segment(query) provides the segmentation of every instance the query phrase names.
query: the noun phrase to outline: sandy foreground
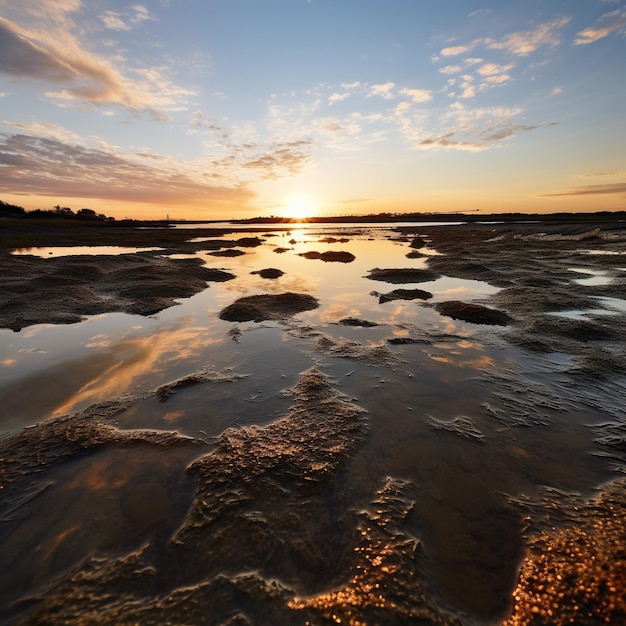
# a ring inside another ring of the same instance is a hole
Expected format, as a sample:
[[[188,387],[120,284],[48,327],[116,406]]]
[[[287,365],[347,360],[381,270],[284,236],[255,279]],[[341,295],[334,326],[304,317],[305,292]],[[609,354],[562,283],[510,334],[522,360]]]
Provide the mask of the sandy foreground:
[[[425,557],[418,538],[404,532],[403,520],[410,518],[412,506],[405,483],[389,477],[369,510],[358,513],[352,570],[335,571],[334,588],[304,595],[283,581],[297,568],[316,567],[330,558],[299,542],[265,546],[270,541],[257,526],[254,514],[270,516],[275,538],[290,533],[295,522],[275,512],[305,507],[305,515],[323,516],[325,488],[368,433],[361,409],[314,366],[302,374],[292,393],[293,406],[284,417],[262,428],[222,433],[211,453],[197,459],[188,470],[198,483],[190,513],[171,541],[164,561],[148,544],[115,559],[87,561],[36,597],[18,598],[1,613],[9,623],[34,624],[130,623],[249,624],[416,624],[617,624],[626,622],[626,478],[626,413],[617,411],[595,430],[602,452],[615,466],[615,477],[590,495],[552,494],[549,501],[511,502],[525,512],[525,545],[511,556],[519,565],[508,597],[491,616],[465,614],[450,606],[428,585]],[[395,235],[415,259],[425,239],[442,254],[429,258],[426,280],[441,275],[484,281],[501,289],[491,298],[478,304],[452,300],[432,306],[442,315],[471,323],[506,328],[506,341],[533,354],[568,354],[570,379],[598,392],[596,402],[601,403],[604,388],[617,396],[626,389],[626,307],[611,315],[559,316],[554,312],[597,309],[599,298],[626,300],[626,224],[605,222],[592,223],[518,224],[398,228]],[[199,259],[168,257],[201,250],[244,250],[262,245],[263,235],[238,232],[192,231],[202,242],[188,242],[189,232],[85,228],[68,234],[44,228],[36,232],[7,226],[0,230],[0,326],[16,332],[34,324],[72,324],[89,315],[118,311],[150,316],[217,283],[233,279],[231,271],[207,268]],[[124,409],[124,401],[120,400],[35,426],[0,439],[0,475],[4,502],[19,502],[32,486],[33,477],[65,460],[105,446],[153,445],[174,449],[201,447],[201,442],[172,432],[122,431],[111,425],[111,417]],[[223,314],[228,321],[280,320],[316,306],[315,298],[287,294],[272,302],[238,299]],[[120,256],[39,258],[9,254],[16,245],[111,245],[152,246],[161,250]],[[402,289],[408,269],[397,266],[371,276],[382,302],[414,298],[429,307],[427,291]],[[207,554],[228,560],[221,552],[244,537],[239,558],[226,572],[209,565]],[[200,552],[177,588],[168,588],[166,567],[176,568],[193,552]],[[215,379],[210,371],[159,388],[162,401],[184,387]],[[480,439],[470,422],[436,422],[430,426],[454,431],[467,439]],[[571,287],[572,267],[606,279]],[[532,416],[519,414],[515,426],[531,426]],[[313,418],[318,426],[313,445],[307,425]],[[367,320],[351,319],[339,321],[357,327],[367,325]],[[223,525],[224,518],[236,520],[231,526]],[[424,341],[413,335],[401,341]],[[558,524],[550,515],[558,507]],[[270,576],[255,575],[265,567]],[[276,461],[275,446],[283,450]]]

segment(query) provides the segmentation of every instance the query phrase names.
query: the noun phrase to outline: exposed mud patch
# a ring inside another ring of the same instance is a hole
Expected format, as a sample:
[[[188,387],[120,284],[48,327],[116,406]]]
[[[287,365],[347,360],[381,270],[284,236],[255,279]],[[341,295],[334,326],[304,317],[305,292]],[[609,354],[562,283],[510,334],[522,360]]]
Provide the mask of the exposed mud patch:
[[[327,262],[337,262],[348,263],[354,261],[356,257],[352,253],[344,251],[328,251],[321,253],[314,251],[304,252],[298,255],[308,259],[318,259]]]
[[[375,322],[369,321],[364,319],[352,317],[347,317],[349,318],[344,318],[339,320],[339,324],[344,326],[363,327],[374,327],[379,325]]]
[[[518,585],[513,594],[514,604],[512,613],[502,626],[528,626],[538,624],[553,624],[559,626],[572,623],[593,625],[602,623],[619,624],[626,622],[626,481],[621,479],[609,484],[599,495],[574,509],[575,524],[536,535],[528,542],[527,553],[521,568]]]
[[[221,257],[230,257],[232,258],[240,256],[245,255],[245,252],[241,250],[230,248],[226,249],[207,253],[212,256]]]
[[[581,292],[570,287],[551,286],[541,287],[524,285],[503,289],[492,296],[492,301],[506,310],[529,314],[531,313],[563,311],[581,309],[591,309],[597,307],[597,301]]]
[[[387,293],[371,292],[371,295],[379,298],[379,303],[384,303],[396,300],[413,300],[417,299],[422,300],[426,300],[433,297],[433,293],[419,289],[405,289],[399,288]]]
[[[411,268],[387,269],[373,268],[366,277],[370,279],[390,283],[415,283],[433,281],[440,277],[438,273],[425,269]]]
[[[361,513],[358,529],[361,538],[355,549],[357,557],[352,576],[348,584],[335,590],[307,598],[295,598],[289,603],[290,607],[303,613],[303,618],[311,612],[328,623],[367,624],[411,624],[461,626],[461,621],[444,611],[421,581],[420,576],[424,568],[424,554],[419,540],[406,532],[401,526],[414,507],[414,502],[405,497],[403,482],[389,478],[378,494],[370,509]]]
[[[0,439],[0,473],[2,481],[3,497],[8,497],[31,477],[37,475],[43,470],[62,460],[107,446],[118,445],[148,444],[159,446],[186,445],[197,445],[202,442],[175,432],[142,430],[121,430],[108,423],[109,420],[130,406],[134,400],[128,399],[117,399],[92,406],[80,413],[46,421],[4,438]]]
[[[231,280],[235,275],[221,270],[204,267],[201,258],[170,259],[150,254],[134,254],[115,256],[99,256],[97,265],[90,256],[57,257],[48,259],[33,257],[6,255],[2,257],[3,271],[0,275],[0,325],[16,331],[33,324],[46,323],[64,324],[80,322],[84,316],[117,311],[146,315],[151,315],[176,303],[176,299],[191,296],[205,289],[208,282]]]
[[[330,356],[350,359],[360,361],[371,365],[382,366],[387,366],[398,362],[399,358],[395,355],[384,345],[368,345],[364,344],[344,338],[335,339],[326,335],[321,335],[318,339],[316,347],[322,353]]]
[[[275,279],[280,277],[284,275],[284,273],[282,270],[275,268],[265,268],[260,270],[251,272],[252,275],[258,275],[263,278],[268,279]]]
[[[210,366],[205,369],[194,373],[158,387],[155,393],[158,399],[162,402],[166,401],[179,390],[207,382],[232,382],[244,378],[245,376],[232,372],[224,373],[217,372]]]
[[[331,480],[338,467],[345,462],[364,436],[367,429],[364,411],[334,389],[329,379],[314,367],[301,375],[300,380],[292,392],[294,404],[285,417],[262,428],[254,427],[226,431],[216,443],[215,451],[191,464],[189,470],[197,479],[197,494],[187,519],[175,538],[173,543],[201,549],[217,563],[228,563],[231,570],[263,567],[267,573],[287,581],[300,582],[321,568],[328,569],[335,557],[323,549],[323,542],[302,541],[302,537],[315,531],[305,523],[310,515],[323,525],[326,513],[319,485]],[[231,549],[235,544],[240,548],[235,555]]]
[[[506,312],[494,309],[481,305],[459,301],[445,301],[436,304],[434,308],[441,314],[452,318],[477,324],[506,326],[513,320]]]
[[[249,321],[260,322],[266,320],[280,320],[308,310],[316,309],[319,305],[319,301],[311,295],[288,292],[281,294],[267,294],[243,297],[233,303],[222,310],[219,315],[220,319],[235,322],[244,322]]]

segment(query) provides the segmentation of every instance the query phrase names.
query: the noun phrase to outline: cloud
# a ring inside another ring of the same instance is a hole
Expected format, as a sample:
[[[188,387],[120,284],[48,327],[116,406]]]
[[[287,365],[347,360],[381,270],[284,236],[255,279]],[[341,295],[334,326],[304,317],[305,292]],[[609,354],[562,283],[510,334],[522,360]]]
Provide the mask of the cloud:
[[[22,81],[27,80],[59,86],[59,90],[46,91],[47,96],[66,104],[75,101],[93,105],[112,104],[121,106],[133,111],[149,111],[158,119],[166,119],[166,115],[159,110],[170,110],[181,105],[192,92],[177,86],[166,78],[166,68],[129,68],[121,69],[108,60],[84,50],[72,32],[72,24],[61,11],[55,18],[56,22],[45,29],[41,28],[26,29],[4,18],[0,18],[0,72]],[[67,0],[64,6],[72,7],[71,0]]]
[[[601,195],[626,194],[626,182],[621,182],[619,183],[613,183],[582,186],[577,186],[561,192],[542,194],[542,197],[567,196]]]
[[[441,117],[439,125],[449,128],[438,134],[421,139],[418,143],[418,147],[431,149],[438,148],[471,151],[480,151],[496,147],[511,138],[518,134],[535,130],[539,126],[522,124],[517,119],[522,112],[520,108],[492,107],[471,109],[458,102],[450,106],[448,112]]]
[[[372,85],[370,91],[369,96],[379,96],[387,100],[393,99],[394,97],[392,91],[395,86],[395,82],[387,82],[385,83]]]
[[[507,65],[501,65],[494,63],[486,63],[477,69],[477,73],[484,77],[491,76],[499,74],[503,74],[515,66],[511,64]]]
[[[119,31],[131,31],[131,26],[127,24],[121,19],[121,15],[115,11],[107,10],[104,14],[99,17],[107,29]]]
[[[457,56],[463,54],[470,51],[474,47],[474,43],[471,44],[461,45],[458,46],[448,47],[441,50],[440,54],[445,57],[452,56]]]
[[[616,11],[601,16],[600,20],[609,22],[602,26],[590,27],[577,33],[577,37],[574,41],[574,45],[584,45],[592,43],[604,38],[626,26],[626,12]]]
[[[399,89],[399,93],[408,97],[413,101],[411,102],[418,104],[428,102],[432,100],[432,95],[431,90],[426,89],[404,88]]]
[[[578,177],[583,178],[607,177],[622,177],[626,178],[626,171],[612,171],[608,172],[598,172],[583,174],[578,175]]]
[[[560,43],[560,39],[558,35],[559,31],[572,20],[568,17],[563,17],[540,25],[533,30],[516,32],[507,35],[500,41],[486,41],[488,48],[495,49],[504,50],[516,56],[524,57],[529,55],[540,47],[545,46],[554,47]]]
[[[299,173],[310,160],[310,153],[311,141],[307,140],[300,140],[276,146],[252,160],[242,164],[242,167],[250,169],[261,170],[261,179],[276,179],[288,173],[293,175]]]
[[[178,161],[163,155],[147,152],[125,153],[101,141],[94,147],[85,146],[74,140],[73,134],[57,126],[41,124],[25,129],[32,133],[0,134],[0,193],[15,194],[30,194],[57,197],[74,197],[156,203],[194,203],[228,205],[240,205],[251,200],[255,194],[248,188],[251,182],[298,173],[310,159],[311,141],[305,140],[292,142],[257,144],[253,142],[232,145],[223,154],[190,161]]]
[[[139,23],[144,21],[153,20],[155,19],[149,12],[145,6],[137,4],[138,5],[133,5],[132,9],[136,12],[135,13],[131,20],[134,23]]]
[[[121,154],[109,147],[89,148],[46,137],[18,134],[2,136],[0,140],[0,191],[7,193],[25,193],[49,196],[82,197],[143,202],[188,202],[192,200],[214,201],[220,203],[250,199],[251,193],[242,185],[220,185],[212,184],[187,164],[177,164],[164,159],[148,159],[139,155]]]
[[[461,66],[457,65],[449,65],[439,69],[439,72],[443,74],[450,75],[456,74],[461,72],[463,69]]]
[[[335,92],[335,93],[331,94],[328,99],[329,104],[334,104],[334,103],[342,101],[346,99],[350,96],[350,92],[346,92],[341,94]]]

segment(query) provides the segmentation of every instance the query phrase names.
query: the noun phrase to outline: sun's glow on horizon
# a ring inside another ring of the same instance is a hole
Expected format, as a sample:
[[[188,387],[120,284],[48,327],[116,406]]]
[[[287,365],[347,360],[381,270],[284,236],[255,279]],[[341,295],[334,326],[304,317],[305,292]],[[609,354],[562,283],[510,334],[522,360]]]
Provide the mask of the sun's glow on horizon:
[[[319,204],[312,196],[301,194],[289,196],[284,204],[279,207],[280,216],[298,220],[303,220],[307,218],[314,217],[319,214]]]

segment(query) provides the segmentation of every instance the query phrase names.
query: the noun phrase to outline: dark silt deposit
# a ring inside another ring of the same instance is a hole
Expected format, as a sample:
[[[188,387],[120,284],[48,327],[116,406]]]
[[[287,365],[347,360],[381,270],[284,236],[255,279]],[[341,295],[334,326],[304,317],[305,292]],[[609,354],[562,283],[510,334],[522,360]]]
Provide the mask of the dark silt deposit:
[[[481,305],[459,301],[445,301],[436,304],[435,307],[440,314],[448,316],[452,318],[477,324],[496,325],[507,325],[513,320],[507,313]]]
[[[299,255],[307,259],[318,259],[327,262],[334,262],[349,263],[354,261],[355,257],[352,253],[345,251],[328,251],[321,253],[314,251],[308,251]]]
[[[268,279],[275,279],[280,277],[285,274],[282,270],[275,268],[265,268],[260,270],[251,272],[251,274],[256,274],[263,278]]]
[[[0,276],[0,325],[17,331],[32,324],[45,323],[67,324],[79,322],[85,316],[117,311],[147,315],[155,313],[176,303],[175,299],[188,297],[205,289],[208,282],[219,282],[234,279],[234,274],[218,269],[206,268],[198,258],[169,260],[153,253],[112,256],[71,256],[45,259],[36,257],[7,255],[0,252],[3,270]]]
[[[413,300],[417,299],[422,300],[427,300],[432,298],[433,294],[425,290],[419,289],[400,289],[402,288],[393,290],[390,292],[381,294],[376,292],[372,292],[372,295],[379,297],[379,303],[390,302],[396,300]]]
[[[626,228],[621,222],[584,220],[494,224],[350,226],[350,262],[330,257],[328,248],[348,241],[348,229],[337,225],[267,226],[262,240],[251,230],[93,228],[66,232],[5,226],[0,236],[0,462],[0,622],[9,625],[359,625],[516,626],[626,624],[626,337]],[[27,245],[88,246],[79,252],[56,248],[29,255],[11,254],[15,240]],[[100,245],[140,246],[135,252],[97,254]],[[389,286],[372,292],[372,280]]]
[[[239,299],[222,310],[219,315],[220,319],[235,322],[244,322],[249,321],[260,322],[265,320],[282,319],[289,317],[301,312],[317,308],[319,304],[317,299],[307,294],[299,294],[290,292],[275,295],[269,294],[250,296]]]
[[[431,281],[439,277],[437,274],[427,269],[410,268],[390,269],[384,269],[376,268],[369,271],[368,279],[392,283],[415,283]]]

